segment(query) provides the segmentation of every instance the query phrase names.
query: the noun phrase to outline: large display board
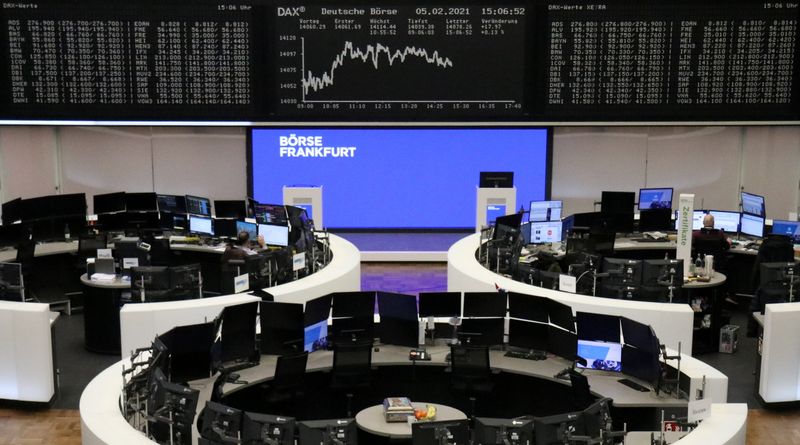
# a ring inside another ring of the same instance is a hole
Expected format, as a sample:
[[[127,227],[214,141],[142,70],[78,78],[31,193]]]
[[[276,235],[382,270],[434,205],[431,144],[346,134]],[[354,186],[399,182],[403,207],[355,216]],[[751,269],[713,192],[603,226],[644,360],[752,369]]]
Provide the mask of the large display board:
[[[220,121],[515,121],[519,122],[670,121],[722,121],[799,120],[798,3],[743,0],[606,1],[543,0],[404,2],[343,2],[252,0],[237,2],[170,0],[135,0],[127,2],[20,0],[0,4],[0,65],[0,119],[183,120]]]
[[[259,202],[281,203],[283,186],[322,186],[325,209],[325,225],[332,228],[474,228],[477,185],[480,171],[515,171],[514,180],[520,202],[546,199],[549,193],[550,137],[549,130],[541,128],[488,129],[361,128],[357,129],[309,128],[257,128],[251,130],[249,153],[249,194]]]

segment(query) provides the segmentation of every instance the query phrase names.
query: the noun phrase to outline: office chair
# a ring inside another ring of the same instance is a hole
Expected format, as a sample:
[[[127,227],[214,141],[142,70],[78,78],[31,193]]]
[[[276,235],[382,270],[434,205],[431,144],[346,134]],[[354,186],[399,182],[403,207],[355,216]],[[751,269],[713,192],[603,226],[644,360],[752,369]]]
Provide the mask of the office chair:
[[[571,393],[573,409],[578,410],[583,410],[595,400],[591,394],[590,387],[586,376],[574,370],[570,370],[568,373],[572,388]]]
[[[482,346],[477,347],[460,345],[452,345],[451,350],[451,389],[468,397],[471,409],[469,414],[471,418],[475,413],[477,396],[490,394],[494,387],[490,365],[488,347]]]
[[[25,287],[26,300],[34,300],[41,303],[45,303],[50,304],[51,308],[59,306],[63,307],[67,315],[71,315],[71,304],[69,298],[62,294],[49,296],[41,295],[33,291],[34,261],[36,242],[32,239],[24,239],[17,244],[17,251],[16,262],[20,264]]]
[[[729,245],[726,239],[718,236],[702,236],[705,235],[715,235],[719,233],[719,229],[714,229],[702,228],[700,231],[701,235],[693,239],[692,243],[693,257],[697,256],[710,255],[714,255],[714,269],[725,274],[727,261],[727,253],[729,249]]]
[[[159,239],[149,235],[144,241],[152,247],[149,252],[150,260],[150,264],[154,266],[170,266],[172,263],[172,252],[169,245],[169,239],[167,238]]]
[[[334,355],[330,388],[335,390],[344,391],[347,398],[347,417],[352,417],[352,400],[356,389],[368,388],[370,385],[372,340],[352,342],[336,342],[333,346]]]
[[[221,263],[220,284],[220,291],[222,295],[233,294],[235,290],[234,281],[235,277],[243,273],[246,273],[245,263],[244,259],[229,259]]]
[[[758,251],[752,274],[751,282],[752,288],[758,288],[760,284],[760,271],[762,263],[777,262],[794,262],[794,250],[791,238],[784,235],[770,234],[763,239]]]
[[[274,378],[268,385],[267,390],[267,403],[273,405],[277,405],[289,402],[296,401],[302,394],[302,390],[304,386],[304,378],[308,357],[308,352],[300,352],[302,353],[289,354],[278,357]]]

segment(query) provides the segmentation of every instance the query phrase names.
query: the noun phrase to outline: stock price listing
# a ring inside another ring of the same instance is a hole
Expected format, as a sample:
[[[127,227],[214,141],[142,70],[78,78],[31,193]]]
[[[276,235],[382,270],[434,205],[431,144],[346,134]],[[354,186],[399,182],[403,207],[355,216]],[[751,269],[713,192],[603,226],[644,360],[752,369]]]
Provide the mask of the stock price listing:
[[[478,118],[490,116],[519,117],[523,112],[526,8],[521,6],[368,6],[302,5],[276,8],[276,20],[278,113],[282,115],[338,116],[343,119],[394,116],[400,118],[418,117],[457,116]]]

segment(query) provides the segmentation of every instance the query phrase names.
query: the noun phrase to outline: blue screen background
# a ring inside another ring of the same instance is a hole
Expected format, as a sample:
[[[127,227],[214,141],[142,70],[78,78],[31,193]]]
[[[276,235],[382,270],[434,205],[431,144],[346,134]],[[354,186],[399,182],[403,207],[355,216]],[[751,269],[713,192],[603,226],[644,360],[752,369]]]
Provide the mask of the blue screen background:
[[[476,190],[480,171],[513,171],[518,204],[546,199],[548,152],[548,129],[253,129],[251,137],[253,198],[262,203],[281,203],[283,185],[323,186],[323,206],[325,225],[330,228],[466,228],[475,226]],[[323,136],[324,146],[341,147],[357,147],[353,158],[280,157],[279,137],[292,134],[299,136]]]

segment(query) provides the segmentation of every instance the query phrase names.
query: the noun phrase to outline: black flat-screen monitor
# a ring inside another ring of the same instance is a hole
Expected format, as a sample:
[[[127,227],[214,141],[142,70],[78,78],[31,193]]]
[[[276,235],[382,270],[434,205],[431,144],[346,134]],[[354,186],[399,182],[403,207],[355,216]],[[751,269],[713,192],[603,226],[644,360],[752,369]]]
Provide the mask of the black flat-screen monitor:
[[[213,236],[214,234],[213,220],[209,217],[191,214],[189,216],[189,233],[209,236]]]
[[[358,316],[354,317],[333,318],[330,327],[330,334],[335,341],[374,341],[375,335],[375,325],[374,316]]]
[[[210,356],[210,352],[214,339],[214,322],[176,327],[157,337],[166,348],[169,360],[166,361],[166,373],[170,381],[180,383],[210,377],[212,372]]]
[[[576,311],[577,336],[579,340],[585,340],[611,342],[619,343],[621,330],[620,325],[620,316],[590,313]]]
[[[625,345],[631,346],[645,351],[658,352],[658,341],[651,326],[635,321],[625,317],[620,317],[621,323],[623,341]]]
[[[508,292],[508,305],[509,317],[514,318],[544,323],[548,323],[548,304],[546,298],[513,292]]]
[[[204,197],[200,197],[189,195],[185,195],[185,201],[187,213],[191,214],[204,216],[209,217],[211,216],[211,204],[209,199]]]
[[[711,214],[714,218],[714,228],[733,234],[738,232],[741,219],[741,214],[738,212],[710,210],[707,213]],[[702,219],[701,221],[701,229],[702,227]]]
[[[144,192],[142,193],[125,193],[125,198],[126,210],[130,212],[149,211],[158,211],[158,203],[156,194],[151,192]]]
[[[72,194],[52,195],[50,204],[51,208],[50,217],[56,218],[59,217],[85,217],[87,213],[87,207],[86,198],[84,193],[76,193]]]
[[[15,301],[22,302],[23,300],[22,276],[21,265],[18,263],[12,263],[0,262],[0,300],[9,301]]]
[[[149,433],[153,439],[160,443],[169,443],[177,445],[191,445],[192,430],[199,397],[199,390],[192,389],[184,385],[168,382],[158,368],[148,385],[150,391],[147,406],[147,417]]]
[[[459,292],[421,292],[419,295],[419,317],[461,317],[461,302],[462,294]]]
[[[125,192],[116,192],[114,193],[102,194],[93,196],[93,212],[98,215],[119,212],[126,210],[126,205]]]
[[[625,214],[634,212],[634,207],[636,195],[634,192],[612,191],[602,191],[601,198],[601,212],[604,214],[611,214],[620,213]]]
[[[668,231],[673,230],[674,226],[672,219],[672,213],[671,209],[654,209],[650,210],[643,210],[640,212],[639,225],[639,232],[660,231]]]
[[[612,422],[610,410],[610,407],[613,401],[611,398],[603,398],[593,403],[583,411],[585,430],[585,434],[592,439],[599,439],[601,436],[601,430],[606,431],[608,427]]]
[[[760,217],[765,219],[765,200],[763,196],[758,195],[742,191],[740,195],[743,213]]]
[[[294,445],[295,418],[250,412],[244,412],[243,415],[241,429],[241,445]]]
[[[329,294],[306,301],[304,311],[304,326],[307,327],[323,321],[327,322],[331,315],[331,311],[333,294]]]
[[[22,216],[23,222],[35,221],[49,218],[51,215],[54,196],[44,196],[35,198],[23,199],[21,204]]]
[[[22,198],[17,198],[3,203],[1,211],[2,215],[2,224],[7,225],[11,224],[22,219]]]
[[[375,292],[365,292],[338,292],[331,294],[333,298],[332,309],[332,318],[347,317],[370,317],[374,316],[375,310]]]
[[[358,443],[358,429],[354,419],[351,418],[347,419],[338,419],[318,420],[297,422],[298,438],[298,445],[318,445],[322,444],[355,445]]]
[[[464,298],[463,317],[505,317],[507,309],[507,297],[505,292],[464,292]]]
[[[583,412],[572,412],[546,417],[535,417],[533,426],[535,434],[536,445],[562,445],[566,443],[574,443],[568,438],[571,436],[581,436],[585,435],[585,425]]]
[[[512,214],[501,216],[496,218],[495,223],[496,226],[502,226],[506,228],[518,230],[521,226],[523,217],[523,213],[518,212]]]
[[[548,328],[548,344],[547,351],[564,358],[568,360],[573,360],[577,355],[577,334],[559,328],[551,325]]]
[[[138,290],[145,289],[147,293],[154,291],[166,291],[170,289],[170,279],[169,268],[162,266],[146,266],[144,267],[135,267],[131,268],[131,290]]]
[[[642,261],[642,284],[648,286],[662,286],[667,287],[671,285],[674,287],[679,288],[683,286],[683,259],[647,259]]]
[[[239,438],[242,428],[242,411],[216,402],[207,401],[205,407],[202,412],[202,418],[199,419],[198,426],[200,436],[215,443],[239,443]]]
[[[378,312],[382,322],[384,318],[391,318],[401,320],[406,320],[414,322],[418,322],[419,317],[417,309],[417,299],[414,295],[377,291]]]
[[[463,344],[475,346],[492,346],[504,344],[504,318],[467,318],[462,320],[461,325],[458,330],[458,336]]]
[[[546,299],[546,305],[548,310],[549,320],[551,324],[574,333],[575,331],[575,320],[571,306],[550,299]]]
[[[558,220],[557,221],[543,222],[532,222],[527,224],[530,234],[527,241],[528,244],[546,244],[558,242],[563,240],[562,222]]]
[[[484,188],[513,188],[514,171],[504,171],[502,172],[480,172],[479,177],[479,187]]]
[[[238,233],[237,228],[237,223],[240,222],[233,219],[213,219],[213,223],[212,226],[213,232],[216,237],[224,237],[233,239],[237,237]],[[190,215],[190,219],[194,218],[194,215]],[[256,237],[254,236],[251,240],[255,241]]]
[[[473,445],[532,445],[534,440],[533,422],[533,418],[504,419],[496,418],[474,417]]]
[[[639,210],[666,209],[671,211],[672,206],[673,188],[644,188],[639,190],[639,199],[638,206]]]
[[[377,336],[382,344],[404,346],[414,348],[418,347],[420,343],[419,338],[419,320],[409,320],[386,317],[382,316],[377,329]]]
[[[224,218],[243,219],[247,217],[246,204],[245,200],[214,200],[214,210],[216,218]]]
[[[765,219],[761,217],[748,214],[742,214],[741,219],[740,233],[759,238],[763,236],[764,231]]]
[[[258,224],[288,225],[288,215],[285,206],[278,204],[265,204],[257,203],[254,207],[254,216]]]
[[[634,285],[639,285],[642,281],[642,261],[629,259],[617,258],[609,258],[607,257],[603,259],[603,273],[608,273],[610,276],[602,278],[604,283],[622,283]]]
[[[561,221],[561,219],[563,204],[560,200],[553,201],[530,201],[529,216],[528,221],[533,222]]]
[[[656,386],[660,377],[661,369],[658,357],[660,353],[641,349],[626,345],[622,346],[622,372],[627,375],[637,378],[654,386]]]
[[[266,245],[284,247],[288,246],[289,242],[289,227],[286,225],[262,224],[257,224],[257,231],[259,236],[263,237]]]
[[[508,345],[512,347],[528,350],[537,350],[544,351],[548,349],[548,344],[547,337],[549,328],[549,324],[521,320],[511,319],[509,322]]]
[[[157,194],[156,198],[159,211],[171,213],[187,213],[185,196],[177,195]]]
[[[469,420],[465,420],[417,422],[412,424],[412,445],[418,445],[464,444],[468,444],[470,439],[469,426]]]
[[[787,236],[791,238],[793,244],[800,244],[800,222],[796,221],[780,220],[773,220],[771,232],[773,234],[779,235],[783,235]],[[5,216],[5,210],[4,213]]]
[[[125,264],[125,259],[131,259],[135,258],[137,261],[136,267],[149,266],[149,260],[147,251],[138,247],[139,241],[116,241],[114,244],[113,254],[123,269],[126,269]],[[106,243],[102,240],[90,240],[87,247],[84,239],[84,248],[88,249],[86,253],[94,252],[98,249],[103,249],[107,247]],[[94,256],[94,254],[89,254],[89,256]],[[133,263],[129,260],[128,264]]]
[[[227,368],[236,368],[240,369],[258,362],[260,355],[257,349],[256,340],[256,324],[259,302],[250,302],[225,307],[215,321],[218,331],[217,336],[219,344],[217,354],[212,357],[216,367]]]
[[[585,365],[579,362],[575,365],[579,368],[592,369],[604,371],[617,372],[621,372],[623,367],[621,350],[623,346],[618,342],[612,342],[585,340],[579,339],[577,343],[577,356],[586,361]]]
[[[238,232],[247,232],[251,241],[257,240],[257,224],[253,223],[241,221],[236,221],[236,236],[238,237]]]
[[[260,306],[260,353],[265,354],[279,355],[302,351],[304,342],[304,322],[303,305],[294,303],[268,302],[261,301]]]

